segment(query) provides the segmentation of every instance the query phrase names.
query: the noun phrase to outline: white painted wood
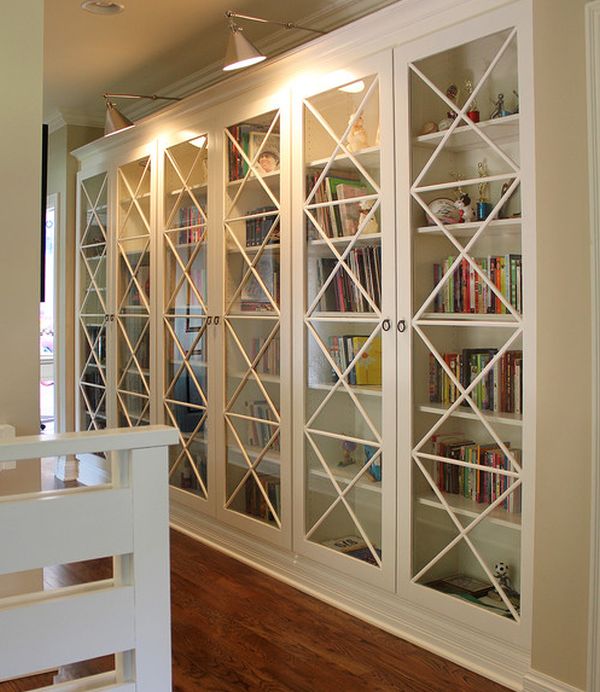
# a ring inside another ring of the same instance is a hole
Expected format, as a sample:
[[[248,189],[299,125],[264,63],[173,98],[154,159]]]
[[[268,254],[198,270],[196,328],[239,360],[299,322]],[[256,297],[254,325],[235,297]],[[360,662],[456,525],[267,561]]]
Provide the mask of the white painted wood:
[[[42,492],[35,498],[24,500],[0,498],[0,543],[3,547],[0,553],[0,575],[47,566],[83,561],[98,557],[128,553],[132,551],[133,543],[131,527],[132,519],[131,489],[114,489],[112,490],[84,491],[63,496],[58,492],[51,494]]]
[[[592,272],[592,379],[592,492],[589,612],[588,667],[588,687],[590,691],[600,689],[600,596],[599,592],[600,578],[600,430],[599,426],[600,404],[600,202],[600,2],[596,1],[586,5],[586,29],[588,108],[589,165],[590,191],[591,262]]]
[[[78,477],[79,467],[79,463],[76,457],[72,455],[68,456],[62,456],[57,459],[55,470],[55,477],[63,482],[70,481],[76,481]]]
[[[75,680],[69,681],[39,688],[38,692],[87,692],[92,691],[105,692],[135,692],[136,688],[135,683],[117,683],[115,674],[110,672]]]
[[[524,678],[522,688],[523,692],[585,692],[580,689],[536,671],[531,670]],[[595,692],[596,688],[587,688],[589,692]]]
[[[134,587],[107,588],[66,596],[48,597],[35,603],[3,608],[0,601],[0,668],[2,679],[9,679],[26,675],[30,673],[133,648],[136,646]]]

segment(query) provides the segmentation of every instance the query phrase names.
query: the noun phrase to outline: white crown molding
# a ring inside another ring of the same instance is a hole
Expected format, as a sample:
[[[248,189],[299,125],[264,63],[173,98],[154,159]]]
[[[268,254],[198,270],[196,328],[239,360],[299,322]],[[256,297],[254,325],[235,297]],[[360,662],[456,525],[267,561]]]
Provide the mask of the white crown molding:
[[[583,690],[536,671],[532,670],[524,676],[523,683],[523,692],[584,692]]]
[[[600,305],[600,140],[599,134],[600,122],[600,21],[600,1],[586,5],[586,42],[587,66],[589,170],[590,192],[590,207],[592,303],[592,490],[591,525],[588,654],[588,690],[600,690],[600,594],[598,593],[600,581],[600,432],[598,421],[600,414],[600,319],[599,315]]]
[[[56,112],[47,122],[49,130],[49,135],[57,131],[63,127],[67,124],[60,112]]]
[[[63,109],[59,112],[57,112],[48,120],[49,132],[52,133],[67,125],[87,127],[95,127],[104,128],[104,120],[102,116],[87,114],[75,109]]]
[[[297,19],[295,23],[318,28],[323,31],[331,31],[393,4],[399,4],[402,0],[391,3],[387,0],[373,0],[367,13],[361,11],[354,0],[331,0],[327,7]],[[182,98],[189,96],[231,76],[222,72],[223,63],[221,58],[215,61],[188,76],[160,88],[155,93]],[[287,30],[282,28],[275,31],[270,36],[253,42],[257,48],[272,58],[299,46],[299,36],[307,33],[300,30]],[[137,101],[127,109],[127,115],[133,120],[138,120],[158,110],[156,101]],[[224,19],[223,24],[224,37],[227,30],[227,25]],[[306,40],[302,45],[310,42]]]

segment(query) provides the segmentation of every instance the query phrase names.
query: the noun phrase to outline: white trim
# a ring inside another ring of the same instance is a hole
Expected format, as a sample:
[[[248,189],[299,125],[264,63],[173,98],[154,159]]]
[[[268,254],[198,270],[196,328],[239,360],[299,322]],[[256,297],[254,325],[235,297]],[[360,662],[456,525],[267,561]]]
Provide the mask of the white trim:
[[[530,671],[523,679],[523,692],[584,692],[579,688],[574,687],[556,679],[536,671]]]
[[[600,78],[600,1],[586,5],[586,27],[588,115],[590,203],[592,306],[592,486],[590,565],[590,607],[588,645],[588,689],[593,690],[600,688],[600,596],[598,592],[600,577],[600,433],[598,427],[598,417],[600,413],[600,386],[598,380],[600,373],[600,318],[598,314],[600,307],[600,205],[599,201],[600,173],[600,90],[598,82]]]
[[[486,633],[447,617],[429,608],[417,605],[362,580],[333,570],[325,571],[321,565],[308,557],[267,545],[264,541],[230,528],[179,503],[171,504],[171,527],[207,545],[349,614],[514,690],[521,690],[523,678],[529,671],[530,653],[526,648]]]
[[[79,465],[79,461],[74,455],[67,455],[65,456],[61,456],[57,458],[55,466],[55,477],[63,482],[74,481],[78,481]]]
[[[47,195],[46,204],[46,217],[49,209],[54,209],[54,258],[53,315],[54,337],[53,369],[54,389],[53,403],[55,431],[61,432],[65,421],[66,403],[66,392],[64,374],[66,370],[65,350],[66,338],[66,316],[65,283],[66,241],[61,222],[60,196],[58,192]]]

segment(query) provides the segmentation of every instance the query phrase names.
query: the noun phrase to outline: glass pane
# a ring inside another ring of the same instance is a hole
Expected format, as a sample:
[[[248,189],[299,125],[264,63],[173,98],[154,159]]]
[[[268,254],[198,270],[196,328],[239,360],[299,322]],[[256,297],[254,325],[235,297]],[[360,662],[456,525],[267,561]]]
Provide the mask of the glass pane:
[[[209,359],[207,333],[208,279],[208,236],[207,232],[208,212],[208,137],[200,134],[195,137],[167,149],[164,156],[165,172],[163,238],[165,265],[163,329],[164,333],[165,357],[164,366],[165,378],[163,399],[166,421],[178,428],[180,435],[179,445],[170,449],[170,484],[204,499],[208,498],[208,387]]]
[[[279,314],[281,299],[280,260],[280,132],[279,113],[274,111],[227,127],[224,134],[228,172],[225,193],[225,218],[223,237],[226,256],[225,275],[225,368],[226,400],[225,415],[227,448],[226,467],[226,508],[277,528],[281,527],[281,486],[279,424],[280,416],[280,377]]]

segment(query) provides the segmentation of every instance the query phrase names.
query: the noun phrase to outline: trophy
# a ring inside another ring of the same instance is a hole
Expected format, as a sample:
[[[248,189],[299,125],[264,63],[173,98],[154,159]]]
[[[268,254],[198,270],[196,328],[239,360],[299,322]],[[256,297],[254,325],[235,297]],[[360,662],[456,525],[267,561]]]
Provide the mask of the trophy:
[[[479,222],[485,220],[489,215],[492,209],[492,206],[489,200],[489,184],[486,180],[479,183],[478,188],[479,198],[476,204],[476,218]],[[488,176],[487,166],[484,160],[477,163],[479,177],[484,178]]]
[[[480,113],[478,109],[477,103],[474,98],[469,105],[469,110],[467,111],[467,115],[470,120],[476,123],[480,121]],[[473,88],[471,80],[467,79],[465,82],[465,91],[467,95],[467,102],[470,99],[473,92]]]

